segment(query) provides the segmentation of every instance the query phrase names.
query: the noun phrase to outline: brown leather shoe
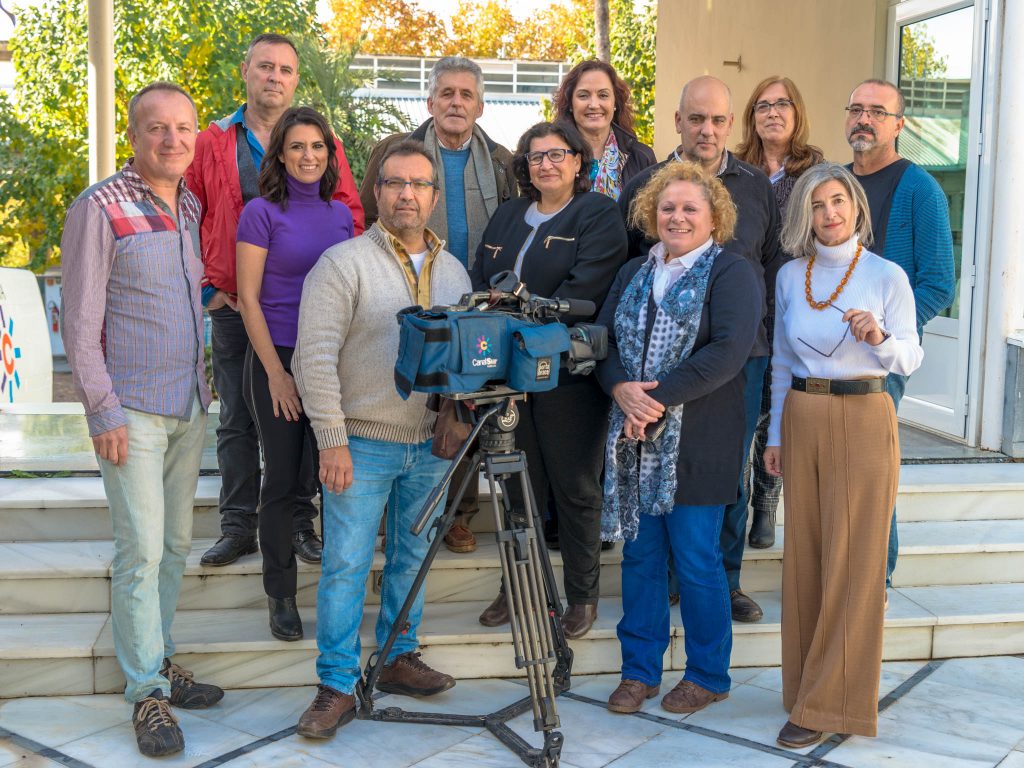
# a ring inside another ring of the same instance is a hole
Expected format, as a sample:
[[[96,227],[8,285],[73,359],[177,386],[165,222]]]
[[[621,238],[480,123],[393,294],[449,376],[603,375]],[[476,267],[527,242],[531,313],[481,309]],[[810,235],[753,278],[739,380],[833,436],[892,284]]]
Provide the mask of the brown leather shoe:
[[[326,739],[332,737],[339,728],[354,719],[356,712],[356,701],[353,695],[342,693],[330,687],[321,684],[312,703],[300,717],[297,728],[297,733],[308,738]]]
[[[411,651],[400,655],[382,669],[375,686],[379,691],[417,697],[433,695],[454,687],[456,683],[455,679],[451,676],[433,669],[422,661],[419,653]]]
[[[481,625],[489,627],[496,627],[509,623],[510,619],[509,609],[507,599],[505,594],[502,590],[494,600],[480,615],[478,620]]]
[[[662,708],[670,712],[682,714],[696,712],[711,704],[729,698],[729,692],[714,693],[690,681],[682,680],[668,693],[662,698],[661,703]]]
[[[474,533],[467,527],[459,523],[456,523],[451,526],[444,538],[445,544],[449,550],[455,553],[468,553],[476,550],[477,544]]]
[[[822,731],[816,731],[804,728],[795,724],[788,720],[779,733],[776,741],[781,745],[795,749],[803,748],[818,743],[823,737]]]
[[[644,700],[657,696],[660,690],[659,686],[648,686],[640,681],[623,679],[609,697],[607,707],[611,712],[626,713],[634,713],[641,710]]]
[[[591,628],[598,615],[596,604],[570,604],[561,618],[562,627],[567,638],[572,639],[578,639],[584,636]]]
[[[730,591],[732,620],[747,623],[753,623],[761,620],[763,616],[763,612],[760,606],[751,598],[745,594],[742,590],[737,589]]]

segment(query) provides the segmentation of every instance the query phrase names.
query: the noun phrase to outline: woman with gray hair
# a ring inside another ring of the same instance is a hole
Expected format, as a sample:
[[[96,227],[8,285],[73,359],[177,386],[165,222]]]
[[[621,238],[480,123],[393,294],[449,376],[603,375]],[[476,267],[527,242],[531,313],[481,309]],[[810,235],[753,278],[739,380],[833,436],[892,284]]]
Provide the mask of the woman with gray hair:
[[[765,464],[770,473],[783,478],[786,516],[783,569],[782,642],[783,704],[791,716],[778,735],[779,744],[797,749],[818,742],[826,731],[875,737],[884,617],[886,552],[891,514],[898,486],[900,454],[895,408],[884,387],[887,373],[911,374],[924,357],[916,331],[914,297],[903,269],[866,250],[871,241],[870,215],[865,193],[851,173],[840,165],[824,162],[805,171],[794,187],[782,232],[782,247],[796,257],[779,271],[776,286],[776,326],[772,371],[772,401]]]

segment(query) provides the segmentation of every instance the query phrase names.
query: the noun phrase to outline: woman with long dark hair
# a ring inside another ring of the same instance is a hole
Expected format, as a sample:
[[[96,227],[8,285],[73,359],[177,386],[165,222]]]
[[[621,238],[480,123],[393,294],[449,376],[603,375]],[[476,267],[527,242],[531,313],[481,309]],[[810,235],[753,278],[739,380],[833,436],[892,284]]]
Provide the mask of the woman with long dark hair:
[[[634,131],[634,112],[629,85],[621,79],[610,64],[597,60],[587,60],[576,65],[564,78],[554,96],[556,118],[573,124],[587,142],[591,152],[591,160],[585,169],[591,179],[591,189],[617,200],[626,184],[640,172],[657,162],[653,150],[638,139]]]
[[[282,640],[299,640],[304,632],[296,604],[297,572],[292,543],[292,503],[299,493],[304,448],[316,455],[314,438],[289,367],[296,342],[299,305],[304,279],[326,248],[353,237],[353,217],[347,206],[332,199],[339,172],[336,145],[328,124],[321,114],[305,106],[287,110],[272,132],[259,177],[261,197],[253,199],[242,211],[237,232],[238,305],[250,341],[243,374],[244,395],[258,429],[264,460],[259,510],[259,537],[263,558],[263,581],[268,600],[271,634]],[[314,461],[306,468],[316,472]]]

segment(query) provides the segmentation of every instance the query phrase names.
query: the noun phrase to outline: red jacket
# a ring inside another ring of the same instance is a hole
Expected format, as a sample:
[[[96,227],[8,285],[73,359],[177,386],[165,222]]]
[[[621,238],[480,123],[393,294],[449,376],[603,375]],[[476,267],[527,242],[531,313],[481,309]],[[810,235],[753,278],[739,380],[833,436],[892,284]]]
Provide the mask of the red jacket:
[[[187,187],[198,197],[202,206],[200,240],[204,272],[204,283],[231,294],[236,294],[236,232],[243,204],[236,158],[236,126],[231,124],[229,116],[210,124],[209,128],[199,133],[196,139],[194,160],[185,173]],[[339,178],[334,198],[348,206],[352,214],[355,234],[360,234],[364,228],[364,213],[357,189],[341,143],[335,138],[339,167]]]

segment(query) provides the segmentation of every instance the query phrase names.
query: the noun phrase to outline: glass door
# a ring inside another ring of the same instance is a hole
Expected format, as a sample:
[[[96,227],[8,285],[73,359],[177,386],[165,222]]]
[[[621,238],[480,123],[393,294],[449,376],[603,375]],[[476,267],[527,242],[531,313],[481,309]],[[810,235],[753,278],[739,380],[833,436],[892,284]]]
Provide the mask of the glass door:
[[[923,167],[939,184],[948,200],[955,261],[956,291],[952,306],[925,326],[924,337],[925,358],[922,366],[910,379],[899,413],[901,420],[957,438],[965,439],[968,409],[969,376],[968,368],[975,256],[974,238],[978,169],[977,121],[980,110],[980,95],[973,86],[982,82],[984,56],[973,56],[976,47],[984,49],[981,35],[975,35],[978,10],[973,2],[942,0],[908,0],[890,8],[890,78],[899,84],[906,98],[905,125],[896,144],[900,155]]]

